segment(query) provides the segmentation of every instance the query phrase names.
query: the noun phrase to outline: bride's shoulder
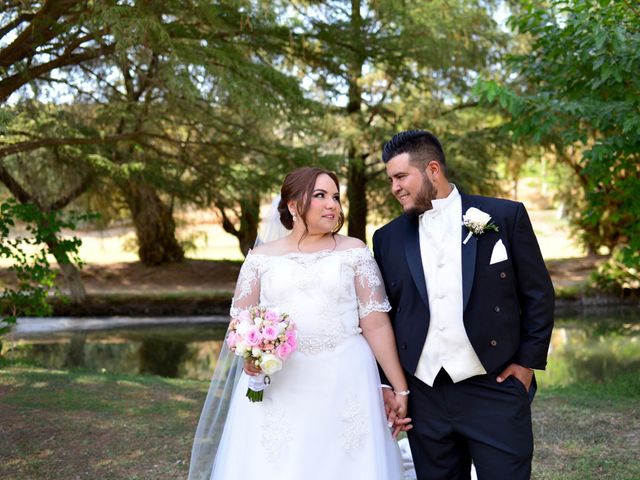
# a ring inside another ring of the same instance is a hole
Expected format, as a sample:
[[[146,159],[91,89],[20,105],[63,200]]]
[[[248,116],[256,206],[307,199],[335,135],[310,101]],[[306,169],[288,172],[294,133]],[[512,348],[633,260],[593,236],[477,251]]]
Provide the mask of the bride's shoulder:
[[[251,253],[255,255],[279,255],[282,251],[286,249],[286,244],[284,238],[260,244],[252,249]]]
[[[360,239],[343,235],[336,235],[338,243],[339,249],[342,250],[366,248],[366,244]]]

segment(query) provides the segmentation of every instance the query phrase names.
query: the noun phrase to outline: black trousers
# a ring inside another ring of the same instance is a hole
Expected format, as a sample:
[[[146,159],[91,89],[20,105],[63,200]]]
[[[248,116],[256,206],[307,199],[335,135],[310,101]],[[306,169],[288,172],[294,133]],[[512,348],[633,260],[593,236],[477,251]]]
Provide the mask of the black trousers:
[[[535,392],[535,379],[528,393],[523,384],[513,376],[500,383],[496,382],[496,374],[479,375],[454,384],[445,371],[441,369],[432,388],[411,375],[407,375],[411,392],[409,402],[409,415],[412,419],[413,429],[407,432],[418,480],[470,480],[471,461],[473,461],[479,480],[526,480],[530,478],[533,449],[533,438],[530,405]]]

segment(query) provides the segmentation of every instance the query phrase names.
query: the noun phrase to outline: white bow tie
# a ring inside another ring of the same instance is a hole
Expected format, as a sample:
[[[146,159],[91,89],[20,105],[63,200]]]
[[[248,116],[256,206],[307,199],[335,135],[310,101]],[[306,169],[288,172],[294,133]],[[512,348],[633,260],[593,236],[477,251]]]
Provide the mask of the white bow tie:
[[[427,219],[432,219],[443,216],[442,215],[442,210],[440,209],[431,209],[424,212],[424,217]]]
[[[448,228],[446,220],[446,215],[443,214],[442,210],[438,209],[438,210],[429,211],[425,212],[425,216],[423,218],[424,222],[424,226],[427,232],[435,237],[439,239],[445,234]]]

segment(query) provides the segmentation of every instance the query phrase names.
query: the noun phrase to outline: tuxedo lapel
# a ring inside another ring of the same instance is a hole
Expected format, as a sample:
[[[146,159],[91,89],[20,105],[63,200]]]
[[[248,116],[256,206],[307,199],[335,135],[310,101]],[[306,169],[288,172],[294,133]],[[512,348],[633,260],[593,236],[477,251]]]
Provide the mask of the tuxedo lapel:
[[[466,244],[461,244],[462,252],[461,260],[462,266],[463,300],[463,312],[466,307],[470,297],[471,290],[473,285],[475,269],[477,245],[477,235],[472,235],[469,239]],[[467,195],[461,194],[462,213],[464,214],[472,205]],[[461,231],[462,241],[464,241],[468,234],[468,231],[466,227],[462,226]]]
[[[406,238],[405,253],[407,262],[414,282],[423,301],[428,309],[429,305],[424,272],[420,250],[420,243],[418,225],[418,218],[415,216],[406,216]]]

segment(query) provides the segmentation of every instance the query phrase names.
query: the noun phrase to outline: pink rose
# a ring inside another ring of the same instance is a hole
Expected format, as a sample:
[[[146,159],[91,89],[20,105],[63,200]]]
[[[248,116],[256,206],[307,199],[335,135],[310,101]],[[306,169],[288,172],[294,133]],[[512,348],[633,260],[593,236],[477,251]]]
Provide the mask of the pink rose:
[[[284,360],[285,359],[293,352],[293,348],[290,344],[285,342],[285,343],[280,344],[276,349],[276,355],[280,358]]]
[[[278,337],[279,333],[279,329],[273,325],[269,325],[263,329],[262,334],[265,340],[271,341],[276,339]]]
[[[252,347],[259,345],[262,340],[262,336],[258,328],[252,325],[247,331],[245,335],[245,340],[247,344]]]
[[[228,333],[227,339],[227,343],[228,347],[232,349],[235,348],[236,344],[240,337],[236,332],[232,331]]]
[[[237,317],[240,322],[247,322],[251,321],[251,316],[249,310],[242,310],[238,316],[239,317]]]
[[[285,334],[286,338],[286,342],[291,348],[295,350],[297,347],[297,343],[296,332],[294,331],[287,331]]]
[[[264,315],[264,319],[267,321],[272,322],[276,322],[280,319],[278,313],[272,310],[267,310]]]

